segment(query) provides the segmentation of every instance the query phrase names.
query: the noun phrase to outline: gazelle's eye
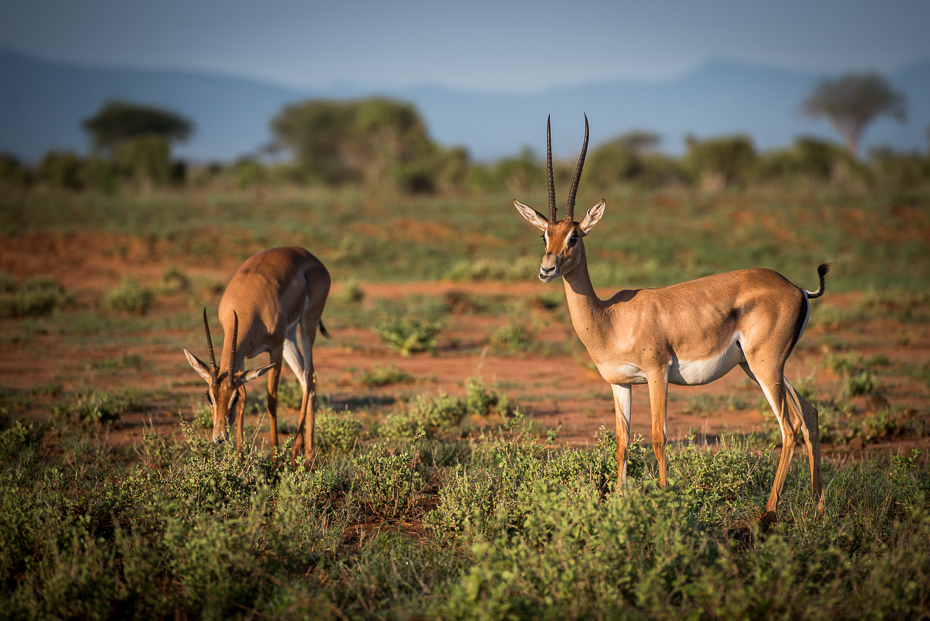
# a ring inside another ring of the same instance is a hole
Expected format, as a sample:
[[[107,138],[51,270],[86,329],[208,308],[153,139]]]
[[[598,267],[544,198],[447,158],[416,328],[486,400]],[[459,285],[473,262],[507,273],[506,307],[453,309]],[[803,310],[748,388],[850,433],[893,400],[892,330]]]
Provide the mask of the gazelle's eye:
[[[574,247],[577,243],[578,239],[577,235],[572,235],[569,240],[568,245],[568,247]]]
[[[540,236],[540,237],[542,240],[545,247],[546,243],[545,235]]]

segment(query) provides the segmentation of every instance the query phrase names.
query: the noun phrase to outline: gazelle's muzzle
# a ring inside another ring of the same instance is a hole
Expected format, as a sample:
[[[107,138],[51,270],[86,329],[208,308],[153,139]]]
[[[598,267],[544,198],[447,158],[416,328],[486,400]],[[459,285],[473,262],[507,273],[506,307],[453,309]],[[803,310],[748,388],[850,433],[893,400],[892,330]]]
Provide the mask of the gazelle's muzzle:
[[[542,282],[546,283],[550,282],[559,276],[562,258],[561,256],[555,253],[546,253],[541,262],[539,273],[539,278]]]

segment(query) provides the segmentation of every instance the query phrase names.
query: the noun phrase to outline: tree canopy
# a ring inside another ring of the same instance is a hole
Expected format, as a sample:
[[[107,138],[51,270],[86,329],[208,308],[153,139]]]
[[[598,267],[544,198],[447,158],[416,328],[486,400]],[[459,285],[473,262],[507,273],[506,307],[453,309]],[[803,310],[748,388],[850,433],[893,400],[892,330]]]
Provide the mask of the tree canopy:
[[[893,90],[886,80],[877,73],[848,73],[835,79],[825,78],[820,81],[802,105],[803,110],[809,115],[816,118],[826,117],[842,137],[849,153],[857,157],[860,138],[867,125],[879,116],[887,115],[901,122],[906,121],[906,99],[904,94]]]
[[[375,97],[350,101],[312,100],[285,107],[272,121],[271,125],[276,141],[296,155],[298,165],[309,179],[332,184],[360,181],[370,186],[391,183],[405,190],[429,189],[421,186],[430,185],[441,151],[428,136],[426,126],[413,104]]]
[[[169,141],[185,140],[192,132],[194,127],[192,122],[172,111],[158,108],[139,105],[118,100],[111,100],[103,105],[96,115],[83,121],[82,126],[90,135],[95,147],[114,151],[123,145],[139,137],[157,136]]]

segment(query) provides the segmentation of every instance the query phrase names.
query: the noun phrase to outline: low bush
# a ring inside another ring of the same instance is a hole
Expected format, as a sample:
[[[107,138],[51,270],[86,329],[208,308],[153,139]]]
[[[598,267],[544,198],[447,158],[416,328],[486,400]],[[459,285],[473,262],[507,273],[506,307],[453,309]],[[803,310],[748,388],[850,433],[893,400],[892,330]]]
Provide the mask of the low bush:
[[[398,317],[392,320],[380,323],[374,329],[375,333],[390,347],[405,356],[424,351],[433,351],[436,347],[438,335],[442,326],[437,322],[426,322],[416,319]]]
[[[363,371],[360,375],[359,379],[361,383],[368,387],[379,387],[401,383],[410,383],[414,381],[414,377],[403,370],[392,364],[386,367],[375,367],[371,369]]]
[[[13,318],[46,316],[57,310],[74,304],[74,296],[52,278],[47,276],[36,276],[27,280],[21,285],[6,274],[0,273],[0,318]]]
[[[143,287],[134,279],[128,276],[124,276],[119,286],[108,292],[105,298],[105,306],[110,310],[132,314],[145,315],[155,301],[156,295],[154,290]]]

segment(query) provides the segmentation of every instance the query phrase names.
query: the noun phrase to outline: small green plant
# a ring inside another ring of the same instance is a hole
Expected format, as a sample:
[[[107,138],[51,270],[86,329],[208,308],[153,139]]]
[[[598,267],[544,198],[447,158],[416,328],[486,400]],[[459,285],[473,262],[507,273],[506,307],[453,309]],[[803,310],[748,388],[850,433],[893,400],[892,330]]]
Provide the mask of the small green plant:
[[[513,261],[504,261],[493,259],[468,259],[457,261],[442,277],[454,281],[479,281],[488,280],[513,281],[525,279],[533,274],[538,265],[538,260],[524,257]]]
[[[195,406],[193,410],[193,417],[192,421],[195,426],[202,429],[209,429],[213,427],[212,408],[210,405],[200,400]]]
[[[492,414],[507,415],[513,412],[513,407],[506,395],[502,395],[495,391],[487,392],[482,379],[474,377],[466,379],[466,409],[468,413],[483,416]]]
[[[415,381],[413,376],[392,364],[386,367],[375,367],[371,369],[363,371],[358,380],[367,387],[380,387],[392,384],[407,383],[411,383]]]
[[[0,280],[0,318],[38,317],[48,315],[58,309],[73,305],[75,297],[49,276],[36,276],[26,281],[20,286],[11,278],[5,275]]]
[[[365,296],[364,292],[359,281],[354,279],[349,279],[342,284],[336,297],[338,301],[351,305],[357,305],[361,304]]]
[[[865,441],[874,440],[872,439],[898,435],[902,430],[898,424],[897,418],[894,413],[888,410],[882,410],[871,414],[858,423],[859,430]]]
[[[56,412],[59,416],[66,417],[76,416],[79,421],[86,424],[94,424],[111,425],[119,421],[122,415],[131,411],[137,410],[142,406],[137,392],[133,390],[127,390],[119,392],[112,392],[104,390],[79,391],[72,400],[60,402],[56,408]]]
[[[290,378],[286,378],[282,376],[279,380],[277,395],[279,412],[284,407],[293,410],[299,411],[302,405],[303,391],[300,385],[297,381]]]
[[[321,451],[328,452],[350,453],[355,447],[362,430],[362,425],[349,410],[338,412],[328,409],[324,409],[316,413],[315,432]]]
[[[15,293],[19,287],[18,282],[14,278],[4,271],[0,269],[0,294],[5,293]]]
[[[170,266],[166,268],[161,277],[162,289],[164,293],[178,293],[188,291],[191,286],[191,282],[188,276],[175,266]]]
[[[373,329],[385,343],[405,356],[418,352],[435,350],[437,337],[441,330],[441,324],[437,322],[423,322],[418,319],[396,318],[396,319],[379,324]]]
[[[105,301],[106,308],[114,311],[140,315],[145,315],[154,302],[156,295],[152,289],[144,288],[132,277],[124,276],[119,286],[106,294]]]
[[[385,518],[398,518],[407,513],[414,504],[422,485],[420,473],[413,467],[414,454],[410,449],[398,450],[392,453],[382,444],[377,444],[353,459],[353,466],[355,473],[355,490],[365,512]]]
[[[133,354],[123,354],[116,358],[107,358],[100,360],[90,361],[86,364],[90,369],[101,370],[138,369],[143,365],[143,359],[141,355]]]
[[[874,394],[879,390],[879,385],[873,374],[870,370],[865,370],[860,372],[846,376],[843,381],[842,392],[843,397],[847,398],[857,396],[866,396]]]
[[[489,344],[495,349],[500,351],[517,352],[533,351],[538,345],[537,337],[538,329],[529,323],[512,315],[507,324],[494,330],[489,337]]]
[[[440,434],[449,432],[459,426],[467,411],[466,403],[462,399],[442,394],[435,397],[429,397],[419,393],[410,403],[404,405],[402,409],[388,414],[385,421],[380,430],[381,435],[391,438],[412,438],[424,433],[429,439]]]

